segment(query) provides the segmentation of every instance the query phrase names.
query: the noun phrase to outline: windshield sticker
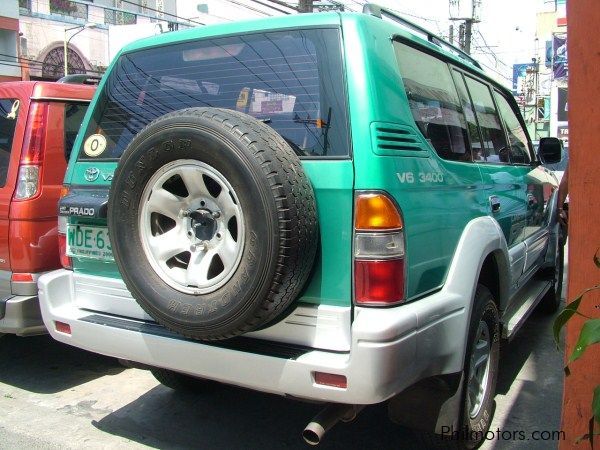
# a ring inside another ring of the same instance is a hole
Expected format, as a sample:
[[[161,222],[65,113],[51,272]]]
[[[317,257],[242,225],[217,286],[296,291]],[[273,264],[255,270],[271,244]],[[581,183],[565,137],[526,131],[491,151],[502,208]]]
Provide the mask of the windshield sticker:
[[[244,87],[240,92],[240,93],[236,102],[236,109],[239,111],[244,111],[248,104],[249,98],[250,88],[246,87]]]
[[[84,144],[84,151],[87,156],[92,157],[97,157],[101,155],[105,151],[107,143],[106,139],[103,135],[99,134],[93,134],[87,138]]]
[[[295,96],[259,90],[254,90],[250,107],[250,112],[256,114],[266,114],[289,113],[293,112],[296,99]]]
[[[9,119],[15,120],[16,119],[18,110],[20,105],[20,101],[19,100],[15,100],[12,105],[11,110],[7,115],[6,118]]]

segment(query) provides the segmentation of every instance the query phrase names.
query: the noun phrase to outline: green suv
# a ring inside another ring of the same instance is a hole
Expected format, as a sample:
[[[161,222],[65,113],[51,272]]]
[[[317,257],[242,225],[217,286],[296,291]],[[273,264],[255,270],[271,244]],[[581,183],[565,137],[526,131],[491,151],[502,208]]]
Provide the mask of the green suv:
[[[308,443],[318,443],[326,429],[340,419],[351,419],[364,405],[388,401],[392,421],[417,429],[421,437],[449,444],[467,447],[478,446],[490,424],[501,340],[511,338],[537,303],[551,312],[560,303],[562,248],[556,220],[556,183],[536,155],[512,94],[483,73],[476,61],[443,40],[387,10],[368,4],[364,12],[307,14],[197,28],[137,41],[123,49],[104,76],[78,135],[66,175],[59,220],[64,269],[44,275],[39,282],[43,318],[52,336],[61,342],[145,365],[166,385],[178,388],[206,379],[329,404],[303,434]],[[546,163],[561,159],[558,140],[547,139],[539,146]]]

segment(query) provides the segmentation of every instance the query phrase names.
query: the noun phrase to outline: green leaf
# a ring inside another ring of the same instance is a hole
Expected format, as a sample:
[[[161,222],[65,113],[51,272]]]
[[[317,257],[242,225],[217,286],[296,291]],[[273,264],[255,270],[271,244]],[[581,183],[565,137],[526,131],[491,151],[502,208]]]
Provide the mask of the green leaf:
[[[600,385],[596,386],[596,387],[594,391],[592,403],[592,411],[596,422],[600,424]]]
[[[557,317],[555,318],[553,326],[553,333],[555,342],[558,348],[560,337],[560,331],[571,317],[576,313],[583,296],[583,294],[578,297],[572,302],[565,306],[565,307]]]
[[[600,342],[600,319],[592,319],[586,321],[583,325],[577,342],[575,348],[570,357],[569,362],[570,363],[578,359],[584,353],[588,346]]]

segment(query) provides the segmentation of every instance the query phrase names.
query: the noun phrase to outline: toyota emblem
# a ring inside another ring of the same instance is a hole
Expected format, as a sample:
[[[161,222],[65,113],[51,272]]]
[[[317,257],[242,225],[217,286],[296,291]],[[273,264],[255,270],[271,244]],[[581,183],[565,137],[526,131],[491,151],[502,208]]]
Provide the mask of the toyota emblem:
[[[98,168],[93,167],[86,169],[86,170],[84,174],[85,179],[89,182],[93,182],[97,180],[100,174],[100,170]]]

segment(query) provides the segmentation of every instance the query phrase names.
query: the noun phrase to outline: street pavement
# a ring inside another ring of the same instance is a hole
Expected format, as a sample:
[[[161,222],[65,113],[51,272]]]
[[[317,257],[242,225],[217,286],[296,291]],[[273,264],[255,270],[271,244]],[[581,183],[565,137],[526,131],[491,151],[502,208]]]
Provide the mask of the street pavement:
[[[309,404],[229,386],[216,385],[199,394],[181,394],[159,385],[148,371],[123,367],[114,359],[63,345],[46,336],[23,338],[5,336],[0,339],[0,449],[72,449],[85,447],[91,449],[183,448],[206,449],[307,449],[301,438],[302,429],[320,409],[319,405]],[[551,449],[557,447],[558,441],[532,441],[531,432],[559,430],[562,393],[562,354],[554,345],[551,331],[553,318],[536,311],[516,338],[502,348],[495,414],[491,427],[496,437],[486,442],[483,449]],[[324,449],[415,449],[416,445],[409,432],[393,425],[388,421],[385,406],[366,407],[353,423],[338,425],[328,433],[320,447]]]

